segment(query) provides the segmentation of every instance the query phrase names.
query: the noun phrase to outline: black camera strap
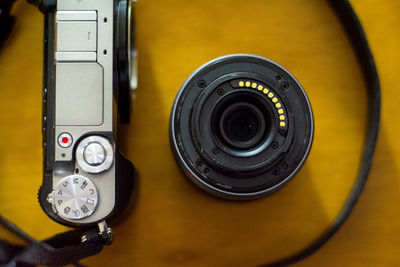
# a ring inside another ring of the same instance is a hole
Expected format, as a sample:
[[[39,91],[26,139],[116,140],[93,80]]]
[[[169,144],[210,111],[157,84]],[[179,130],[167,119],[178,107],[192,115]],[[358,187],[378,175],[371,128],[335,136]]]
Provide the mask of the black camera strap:
[[[368,127],[359,172],[351,192],[342,209],[334,221],[319,237],[304,248],[290,256],[265,265],[266,266],[285,266],[293,264],[311,255],[325,244],[339,229],[349,216],[357,201],[366,183],[371,166],[379,129],[380,115],[380,89],[379,78],[371,51],[363,29],[357,16],[348,0],[328,0],[346,30],[356,52],[366,80],[368,91]],[[0,239],[0,266],[34,266],[38,264],[54,266],[66,265],[72,263],[76,265],[79,260],[99,253],[108,241],[98,234],[98,229],[78,229],[57,235],[49,239],[39,242],[32,238],[7,220],[0,216],[0,223],[10,230],[30,243],[28,246],[13,245]],[[50,1],[33,1],[37,3],[49,2]],[[6,8],[10,9],[11,4]],[[4,21],[0,18],[0,23]]]
[[[28,246],[14,245],[0,239],[0,266],[5,266],[9,267],[18,266],[35,266],[39,264],[47,266],[63,266],[69,264],[74,264],[77,266],[82,266],[77,262],[82,259],[96,254],[100,252],[104,245],[108,245],[112,239],[104,239],[99,233],[97,228],[93,229],[77,229],[56,235],[40,242],[31,237],[13,224],[0,215],[0,223],[8,229],[23,239],[30,243]]]
[[[349,216],[361,194],[366,183],[370,170],[376,145],[379,130],[380,118],[381,92],[378,74],[372,53],[369,46],[364,30],[356,14],[348,0],[327,0],[335,11],[347,34],[357,55],[360,65],[362,69],[367,87],[368,97],[368,122],[366,135],[358,175],[350,193],[340,212],[336,217],[332,224],[318,237],[305,247],[292,255],[263,266],[287,266],[300,261],[311,255],[324,245],[340,228]]]
[[[9,35],[11,29],[14,22],[14,17],[10,16],[9,14],[14,0],[4,1],[2,0],[0,3],[0,47]]]

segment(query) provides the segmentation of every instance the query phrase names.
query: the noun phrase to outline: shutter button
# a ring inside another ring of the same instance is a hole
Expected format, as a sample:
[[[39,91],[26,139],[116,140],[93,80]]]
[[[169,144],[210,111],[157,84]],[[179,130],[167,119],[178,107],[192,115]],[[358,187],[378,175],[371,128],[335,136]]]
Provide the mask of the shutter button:
[[[106,152],[103,146],[97,142],[93,142],[86,146],[83,153],[84,159],[89,165],[94,166],[98,166],[102,164],[105,160],[106,156]]]
[[[77,162],[83,171],[90,173],[100,173],[109,169],[113,165],[114,157],[113,146],[107,138],[100,136],[95,135],[87,137],[80,141],[78,145],[75,153]]]

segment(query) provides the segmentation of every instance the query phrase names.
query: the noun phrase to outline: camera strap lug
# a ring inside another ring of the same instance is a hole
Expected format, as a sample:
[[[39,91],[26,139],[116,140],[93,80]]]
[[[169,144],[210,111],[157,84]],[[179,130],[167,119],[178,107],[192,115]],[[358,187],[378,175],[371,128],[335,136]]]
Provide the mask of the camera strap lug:
[[[111,228],[109,228],[106,222],[107,221],[103,221],[99,223],[98,224],[98,230],[100,230],[96,233],[104,240],[104,244],[107,245],[111,245],[111,244],[113,241],[113,232]],[[84,243],[85,243],[93,238],[93,232],[86,232],[81,238],[81,242]]]

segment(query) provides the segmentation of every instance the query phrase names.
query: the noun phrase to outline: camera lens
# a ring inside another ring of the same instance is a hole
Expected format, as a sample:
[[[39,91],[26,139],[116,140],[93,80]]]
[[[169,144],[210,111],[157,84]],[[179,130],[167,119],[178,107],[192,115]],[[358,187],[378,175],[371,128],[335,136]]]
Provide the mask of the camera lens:
[[[134,90],[137,89],[138,78],[137,75],[137,54],[136,43],[135,24],[135,20],[133,6],[133,2],[129,1],[128,6],[127,17],[128,15],[127,28],[127,35],[128,66],[128,73],[129,77],[130,89]]]
[[[189,179],[206,191],[220,197],[231,199],[244,200],[262,197],[278,189],[288,182],[302,166],[310,150],[313,134],[313,118],[310,104],[303,89],[290,73],[275,63],[260,57],[249,55],[231,55],[211,61],[196,71],[182,86],[176,98],[171,112],[170,129],[170,137],[172,149],[179,165]]]
[[[114,96],[118,103],[118,118],[120,122],[129,122],[130,118],[130,95],[131,89],[136,89],[137,85],[137,56],[135,42],[135,31],[134,10],[131,1],[125,0],[117,0],[113,2],[115,6],[114,21],[114,47],[113,51],[114,63],[113,69],[114,69],[113,79],[114,85]]]

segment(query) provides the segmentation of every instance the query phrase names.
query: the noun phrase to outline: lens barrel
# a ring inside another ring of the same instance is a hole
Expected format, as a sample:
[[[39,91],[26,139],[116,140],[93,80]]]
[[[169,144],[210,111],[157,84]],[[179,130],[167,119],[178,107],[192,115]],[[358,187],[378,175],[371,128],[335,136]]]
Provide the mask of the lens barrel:
[[[114,3],[114,43],[113,68],[114,76],[113,80],[114,86],[114,92],[115,98],[118,104],[118,120],[122,123],[126,123],[130,121],[131,89],[132,86],[137,86],[136,67],[135,29],[134,11],[130,0],[116,0]],[[108,21],[105,17],[105,23]],[[102,52],[107,53],[107,50]]]
[[[188,178],[203,189],[212,194],[226,199],[247,200],[262,197],[278,189],[288,182],[301,167],[306,159],[311,147],[313,135],[313,117],[311,107],[305,92],[301,86],[289,72],[272,61],[252,55],[229,55],[209,62],[194,72],[182,86],[176,98],[172,109],[170,121],[170,139],[173,152],[179,165]]]

